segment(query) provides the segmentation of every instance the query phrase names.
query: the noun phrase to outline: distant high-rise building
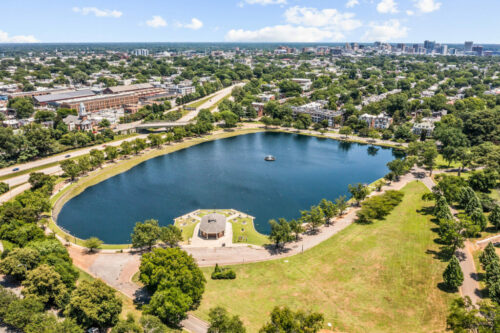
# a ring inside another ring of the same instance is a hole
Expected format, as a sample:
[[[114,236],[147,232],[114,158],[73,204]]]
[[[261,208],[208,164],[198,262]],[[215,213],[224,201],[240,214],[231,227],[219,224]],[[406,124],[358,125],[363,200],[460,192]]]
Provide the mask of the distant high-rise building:
[[[431,41],[427,40],[425,41],[424,42],[424,47],[428,52],[432,52],[434,50],[436,42],[435,41]]]
[[[482,56],[483,54],[483,46],[473,46],[472,51],[477,53],[477,55]]]
[[[448,46],[446,45],[441,45],[440,50],[440,54],[445,55],[449,54],[448,53]]]
[[[464,50],[465,52],[469,52],[472,51],[473,43],[472,41],[466,41],[464,44]]]
[[[135,49],[132,53],[137,56],[148,56],[149,54],[149,50],[147,49]]]

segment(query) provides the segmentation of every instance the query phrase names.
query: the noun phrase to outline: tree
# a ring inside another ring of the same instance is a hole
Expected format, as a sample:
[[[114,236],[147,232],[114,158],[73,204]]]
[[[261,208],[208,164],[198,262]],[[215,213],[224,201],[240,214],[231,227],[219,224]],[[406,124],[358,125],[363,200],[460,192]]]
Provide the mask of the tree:
[[[316,232],[317,228],[325,223],[325,219],[324,214],[322,210],[319,206],[312,206],[310,210],[311,211],[301,211],[301,221],[304,223],[308,223],[314,232],[315,230]]]
[[[160,228],[157,220],[151,219],[143,222],[145,223],[136,222],[133,232],[131,235],[132,243],[133,248],[141,248],[146,246],[150,250],[156,243],[160,237]]]
[[[40,260],[40,255],[38,251],[34,249],[30,248],[16,248],[8,253],[6,257],[0,262],[0,272],[4,274],[10,275],[19,280],[24,280],[28,271],[33,269],[39,264]]]
[[[77,323],[85,327],[94,327],[105,328],[114,326],[117,322],[122,309],[122,301],[117,297],[114,289],[106,285],[103,281],[97,279],[90,282],[83,280],[71,294],[70,301],[64,312],[66,316],[74,318]]]
[[[333,218],[337,215],[338,211],[338,209],[336,205],[332,202],[328,200],[324,199],[322,199],[319,205],[324,214],[325,220],[325,222],[328,226],[330,223],[332,218]]]
[[[54,314],[44,313],[37,313],[30,319],[30,323],[24,328],[24,332],[29,333],[37,333],[41,332],[46,333],[84,333],[84,331],[74,320],[66,318],[62,321],[58,321],[58,319]]]
[[[4,182],[0,182],[0,195],[5,193],[9,191],[10,188],[8,184]]]
[[[468,182],[470,186],[473,190],[480,191],[486,193],[490,191],[490,189],[497,187],[498,177],[499,179],[498,173],[494,170],[489,168],[484,170],[473,172],[469,177]]]
[[[126,320],[119,320],[117,324],[112,328],[111,333],[143,333],[143,331],[140,325],[136,323],[135,319],[131,313],[128,313],[127,316]]]
[[[432,175],[433,167],[434,169],[436,159],[438,155],[438,152],[434,141],[427,141],[425,142],[420,144],[420,150],[418,156],[418,165],[424,166],[426,169],[430,171],[430,175]]]
[[[464,234],[466,230],[466,225],[464,221],[448,220],[441,220],[439,223],[439,232],[441,241],[449,246],[449,253],[454,254],[457,248],[463,248],[465,240],[465,236]]]
[[[158,290],[164,290],[177,288],[191,299],[189,310],[197,309],[204,291],[205,279],[201,271],[193,258],[184,251],[178,248],[168,248],[164,249],[156,248],[151,251],[153,252],[146,253],[142,256],[140,268],[140,280],[147,286],[150,291],[155,292]]]
[[[448,265],[443,273],[443,277],[445,285],[451,290],[455,290],[462,285],[464,278],[458,259],[453,255]]]
[[[34,112],[33,101],[28,97],[18,97],[11,99],[8,103],[8,107],[14,109],[16,112],[16,118],[18,119],[22,119],[29,118]]]
[[[33,316],[40,313],[44,310],[44,305],[36,297],[30,296],[22,299],[18,299],[9,304],[5,315],[2,321],[7,324],[19,329],[24,329],[31,321]]]
[[[259,333],[275,333],[286,332],[309,333],[314,333],[318,332],[322,329],[324,318],[322,314],[313,312],[308,313],[301,311],[294,312],[287,307],[275,307],[271,313],[270,322],[266,323],[259,331]]]
[[[73,182],[80,173],[80,167],[76,164],[74,160],[65,160],[60,163],[61,168],[66,175],[68,175]]]
[[[230,111],[221,111],[220,114],[224,122],[224,127],[228,128],[233,127],[235,127],[238,121],[239,120],[237,115],[234,113]]]
[[[120,153],[125,156],[130,154],[132,151],[132,144],[128,141],[123,141],[120,145]]]
[[[143,329],[144,333],[166,333],[170,332],[166,325],[164,325],[158,317],[150,315],[145,314],[140,318],[140,323]]]
[[[25,295],[31,295],[36,297],[46,305],[54,305],[61,309],[68,301],[69,293],[60,276],[53,268],[45,264],[43,264],[32,270],[27,272],[26,278],[22,284],[24,288],[22,293]]]
[[[295,240],[298,241],[299,239],[299,235],[305,231],[302,225],[302,222],[294,219],[290,221],[289,222],[289,223],[291,231],[292,232],[295,234]]]
[[[178,326],[181,321],[187,318],[187,312],[192,308],[193,302],[189,295],[184,293],[177,287],[163,289],[155,292],[146,308],[145,313],[152,314],[158,316],[161,320],[173,326]]]
[[[449,314],[447,318],[447,327],[457,333],[461,333],[470,332],[477,329],[481,320],[479,316],[478,317],[479,312],[474,306],[470,298],[467,296],[464,298],[461,297],[454,300],[451,304]]]
[[[79,169],[79,173],[85,173],[91,170],[91,166],[90,157],[85,155],[77,159],[77,165]]]
[[[160,235],[160,240],[170,247],[177,247],[179,242],[183,240],[182,232],[178,227],[173,225],[168,225],[170,226],[163,227],[161,228]]]
[[[338,216],[342,216],[345,212],[348,206],[346,196],[340,196],[335,200],[335,204],[338,210]]]
[[[105,159],[105,156],[103,151],[96,149],[92,149],[90,152],[90,157],[91,165],[95,168],[100,168]]]
[[[156,134],[152,133],[148,135],[148,139],[150,143],[151,146],[154,147],[159,148],[163,142],[163,140],[160,134]]]
[[[283,246],[292,239],[291,230],[289,223],[283,218],[278,218],[278,222],[273,219],[269,221],[270,226],[271,230],[269,237],[269,239],[275,243],[276,248],[279,248],[283,242]]]
[[[498,231],[500,228],[500,206],[497,204],[496,203],[493,209],[488,217],[488,219],[492,225],[494,225]]]
[[[494,245],[490,241],[481,254],[480,253],[479,260],[484,270],[491,264],[496,263],[496,264],[500,264],[500,260],[497,254]]]
[[[106,159],[109,160],[114,161],[118,156],[118,148],[114,146],[106,146],[104,150],[106,154]]]
[[[88,248],[89,252],[93,252],[95,249],[99,249],[103,243],[101,240],[96,237],[90,237],[90,238],[84,241],[84,247]]]
[[[399,181],[400,177],[401,176],[407,173],[409,169],[405,161],[404,161],[400,159],[396,159],[392,161],[387,163],[387,167],[389,168],[396,178],[396,181]]]
[[[352,196],[356,201],[356,203],[359,207],[361,201],[362,201],[366,198],[369,193],[369,191],[368,187],[360,183],[358,183],[355,185],[348,184],[348,189]]]
[[[451,220],[453,217],[450,210],[448,203],[445,197],[443,196],[439,196],[439,197],[436,201],[436,205],[434,208],[433,215],[439,220],[444,219]]]
[[[219,306],[214,308],[210,309],[209,314],[209,323],[210,325],[207,332],[210,333],[245,333],[246,331],[240,318],[236,315],[231,317],[225,308]]]
[[[30,173],[28,182],[30,183],[32,191],[33,190],[39,189],[45,186],[48,193],[52,193],[54,185],[55,182],[53,177],[44,173],[40,172],[34,172]]]
[[[147,147],[146,141],[143,139],[138,138],[132,141],[132,149],[136,155]]]

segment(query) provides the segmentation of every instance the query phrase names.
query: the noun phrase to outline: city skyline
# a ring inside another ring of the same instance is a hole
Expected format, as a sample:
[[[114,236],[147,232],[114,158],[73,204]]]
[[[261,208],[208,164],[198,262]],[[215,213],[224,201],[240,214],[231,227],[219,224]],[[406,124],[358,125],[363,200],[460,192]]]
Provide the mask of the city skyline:
[[[3,17],[0,26],[0,43],[24,43],[143,42],[219,42],[330,43],[355,42],[368,43],[377,41],[393,43],[421,43],[425,40],[433,40],[445,44],[463,44],[465,40],[473,40],[475,44],[495,44],[500,42],[495,35],[494,16],[500,9],[500,3],[488,0],[481,0],[474,3],[464,0],[453,1],[445,0],[343,0],[339,1],[263,0],[226,0],[209,3],[197,0],[181,3],[150,1],[147,6],[140,6],[130,1],[52,1],[50,7],[39,1],[29,0],[18,2],[8,0],[3,5]]]

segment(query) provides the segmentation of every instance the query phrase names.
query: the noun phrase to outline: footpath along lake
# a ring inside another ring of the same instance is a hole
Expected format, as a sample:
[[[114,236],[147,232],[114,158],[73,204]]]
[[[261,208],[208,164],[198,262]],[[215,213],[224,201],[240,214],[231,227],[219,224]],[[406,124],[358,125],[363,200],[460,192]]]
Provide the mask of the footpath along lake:
[[[57,223],[73,235],[84,239],[95,236],[109,244],[128,243],[135,222],[153,218],[159,220],[161,225],[172,224],[174,218],[199,208],[233,208],[256,217],[255,226],[260,233],[269,233],[269,220],[281,217],[288,219],[300,217],[300,211],[318,203],[323,198],[333,200],[340,195],[348,194],[347,185],[360,182],[369,184],[389,172],[385,164],[394,159],[395,153],[392,149],[286,133],[261,132],[212,141],[148,160],[127,171],[88,188],[84,192],[67,202],[59,213]],[[264,161],[265,155],[273,155],[277,159],[273,162]]]

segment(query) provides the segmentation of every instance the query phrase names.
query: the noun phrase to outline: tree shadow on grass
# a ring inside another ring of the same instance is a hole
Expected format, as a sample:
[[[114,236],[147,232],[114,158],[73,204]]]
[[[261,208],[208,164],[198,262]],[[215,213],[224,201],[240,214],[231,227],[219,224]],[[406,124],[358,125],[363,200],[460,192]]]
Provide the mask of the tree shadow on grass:
[[[149,303],[151,296],[151,295],[147,287],[143,287],[139,289],[137,289],[134,293],[134,298],[133,302],[137,309],[142,310],[143,306]]]
[[[458,292],[458,289],[456,288],[451,288],[443,282],[439,282],[438,284],[437,282],[437,287],[442,291],[448,293],[454,293]]]

